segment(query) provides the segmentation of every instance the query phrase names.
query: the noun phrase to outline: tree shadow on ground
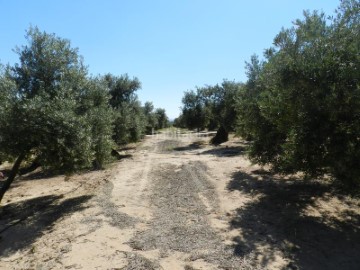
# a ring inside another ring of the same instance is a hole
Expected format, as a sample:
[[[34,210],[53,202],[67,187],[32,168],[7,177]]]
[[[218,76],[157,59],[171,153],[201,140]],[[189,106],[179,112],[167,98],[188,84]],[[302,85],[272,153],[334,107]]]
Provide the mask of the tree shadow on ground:
[[[17,182],[34,180],[38,180],[49,179],[55,177],[64,175],[64,172],[59,171],[55,171],[37,170],[39,171],[32,172],[28,174],[22,175],[17,179],[15,181]],[[15,182],[14,183],[15,185]]]
[[[30,180],[38,180],[47,179],[67,174],[66,170],[62,169],[44,169],[40,164],[33,167],[35,169],[28,169],[34,165],[32,165],[23,167],[19,169],[18,176],[16,180],[14,181],[18,182]],[[7,169],[2,171],[6,178],[10,173],[11,169]]]
[[[208,155],[214,155],[218,157],[229,157],[243,155],[246,149],[244,146],[223,146],[221,147],[216,147],[212,149],[201,152],[201,154]]]
[[[36,239],[51,229],[57,220],[64,216],[83,209],[85,208],[84,204],[92,197],[88,195],[71,198],[61,201],[62,196],[50,195],[52,196],[43,196],[14,203],[10,203],[0,208],[0,256],[7,256],[12,254],[19,250],[27,247],[36,241]]]
[[[253,197],[257,196],[258,200],[253,200],[236,210],[236,215],[231,221],[230,227],[241,230],[242,238],[238,237],[234,239],[235,243],[234,250],[235,254],[242,256],[251,252],[258,251],[262,256],[262,262],[263,266],[275,259],[275,250],[281,250],[291,261],[285,269],[360,269],[360,258],[359,254],[360,246],[360,215],[354,212],[344,212],[341,220],[320,215],[316,216],[304,215],[305,207],[314,206],[315,199],[321,197],[325,199],[331,196],[338,196],[333,194],[331,185],[318,182],[308,182],[297,180],[282,180],[267,175],[263,177],[240,172],[235,172],[228,186],[228,190],[238,190]],[[268,246],[270,251],[265,253],[259,250],[259,246]]]
[[[200,149],[202,148],[201,144],[197,142],[194,142],[189,145],[181,147],[176,147],[172,150],[177,151],[190,151]]]

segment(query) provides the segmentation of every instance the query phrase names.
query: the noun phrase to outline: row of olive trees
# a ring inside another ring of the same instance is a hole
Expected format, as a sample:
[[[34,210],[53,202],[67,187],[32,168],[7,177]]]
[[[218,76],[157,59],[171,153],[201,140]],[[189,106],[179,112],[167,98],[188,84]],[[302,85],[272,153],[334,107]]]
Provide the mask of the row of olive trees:
[[[317,12],[304,12],[303,20],[296,20],[293,27],[281,30],[274,40],[274,46],[265,51],[263,61],[254,55],[247,65],[247,82],[243,85],[239,84],[236,95],[225,109],[235,107],[236,115],[236,132],[252,142],[248,153],[252,160],[261,164],[271,164],[274,171],[284,173],[304,172],[307,177],[314,177],[328,173],[336,179],[352,187],[360,185],[360,38],[360,2],[353,0],[343,0],[334,17],[329,17]],[[196,92],[186,92],[183,101],[183,113],[179,122],[189,127],[204,127],[222,114],[217,113],[213,116],[207,113],[207,106],[203,103],[201,89]],[[221,96],[221,87],[216,86]]]
[[[360,76],[360,4],[357,0],[342,1],[335,18],[326,18],[324,14],[304,12],[304,20],[296,20],[292,28],[283,30],[274,38],[274,47],[265,51],[265,61],[260,61],[254,56],[248,66],[248,81],[240,96],[238,104],[238,133],[253,139],[250,156],[253,160],[263,164],[270,163],[276,171],[286,173],[301,171],[311,177],[329,173],[342,182],[352,186],[360,184]]]
[[[28,45],[16,49],[19,59],[19,63],[13,66],[2,67],[0,73],[0,162],[6,160],[14,161],[13,167],[2,186],[0,192],[0,201],[15,178],[23,161],[36,159],[36,162],[46,169],[66,171],[73,171],[93,166],[100,169],[110,158],[111,152],[115,145],[139,140],[145,133],[147,125],[158,129],[160,121],[156,111],[148,111],[146,107],[142,107],[135,92],[142,86],[137,78],[131,79],[126,75],[118,77],[109,74],[104,76],[90,77],[77,50],[72,48],[68,40],[60,38],[53,34],[48,34],[36,28],[30,28],[27,33]],[[154,116],[155,121],[151,123],[148,118]],[[161,117],[167,117],[164,111]]]
[[[203,130],[204,129],[213,130],[217,129],[218,131],[212,141],[214,144],[218,144],[227,141],[229,132],[234,131],[236,119],[235,97],[236,97],[243,84],[230,81],[224,80],[221,85],[218,84],[214,86],[206,86],[185,92],[182,101],[183,105],[180,117],[174,120],[174,125],[180,127],[185,127],[191,129]]]
[[[154,105],[150,102],[146,102],[144,105],[144,110],[146,118],[146,124],[147,122],[146,129],[146,134],[153,134],[154,131],[157,130],[163,129],[169,127],[170,125],[169,119],[166,113],[165,109],[159,108],[158,108],[154,110]]]

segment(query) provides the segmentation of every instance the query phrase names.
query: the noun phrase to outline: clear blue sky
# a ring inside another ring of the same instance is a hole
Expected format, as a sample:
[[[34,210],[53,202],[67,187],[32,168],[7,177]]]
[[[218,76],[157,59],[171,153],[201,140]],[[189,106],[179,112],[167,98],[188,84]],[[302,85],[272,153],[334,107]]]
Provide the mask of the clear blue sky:
[[[141,102],[152,101],[156,107],[165,108],[171,119],[179,114],[183,92],[198,86],[220,83],[224,79],[245,81],[244,63],[255,53],[261,55],[264,49],[272,45],[272,40],[282,27],[290,27],[292,21],[302,17],[303,10],[321,10],[331,16],[340,2],[336,0],[245,0],[104,0],[0,0],[0,49],[0,62],[13,64],[18,61],[18,57],[12,50],[15,46],[26,45],[25,31],[30,25],[37,26],[42,30],[70,40],[73,47],[78,47],[92,75],[110,73],[117,75],[125,73],[139,78],[142,83],[142,88],[138,93]]]

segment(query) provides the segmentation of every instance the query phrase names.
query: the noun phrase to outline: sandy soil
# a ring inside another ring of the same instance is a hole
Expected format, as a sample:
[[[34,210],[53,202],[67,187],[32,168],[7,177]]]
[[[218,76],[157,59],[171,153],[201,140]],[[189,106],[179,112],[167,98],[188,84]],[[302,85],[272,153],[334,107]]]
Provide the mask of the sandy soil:
[[[123,150],[129,157],[111,165],[109,169],[70,176],[45,176],[38,172],[20,177],[4,197],[4,204],[0,211],[0,269],[183,269],[187,270],[212,269],[360,269],[360,201],[340,193],[330,184],[320,181],[305,182],[295,177],[286,178],[271,174],[266,169],[250,163],[246,157],[246,142],[236,138],[216,147],[208,144],[209,138],[205,135],[168,133],[147,137],[138,147]]]

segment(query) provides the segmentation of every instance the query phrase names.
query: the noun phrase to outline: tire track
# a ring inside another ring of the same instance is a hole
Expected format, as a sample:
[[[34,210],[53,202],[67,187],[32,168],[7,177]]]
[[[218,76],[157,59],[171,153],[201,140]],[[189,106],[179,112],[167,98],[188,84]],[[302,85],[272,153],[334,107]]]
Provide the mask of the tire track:
[[[210,225],[207,217],[213,209],[217,207],[217,200],[215,192],[213,191],[205,173],[206,166],[200,162],[196,162],[192,164],[184,164],[179,167],[172,164],[162,164],[153,169],[150,175],[153,180],[151,186],[152,193],[150,196],[150,202],[154,207],[154,215],[149,225],[149,229],[136,233],[129,243],[132,248],[136,250],[146,251],[159,249],[162,254],[170,254],[175,251],[184,253],[187,261],[203,260],[214,265],[218,269],[255,269],[252,264],[252,259],[235,257],[233,247],[224,245],[222,239]]]
[[[150,154],[152,153],[156,153],[157,152],[159,147],[158,143],[155,143],[153,147],[153,148],[143,150],[143,156],[145,160],[141,162],[145,164],[144,165],[142,173],[140,177],[139,182],[138,188],[136,194],[137,197],[141,197],[143,194],[149,181],[149,175],[151,168],[152,166],[153,168],[153,159],[152,159]]]

